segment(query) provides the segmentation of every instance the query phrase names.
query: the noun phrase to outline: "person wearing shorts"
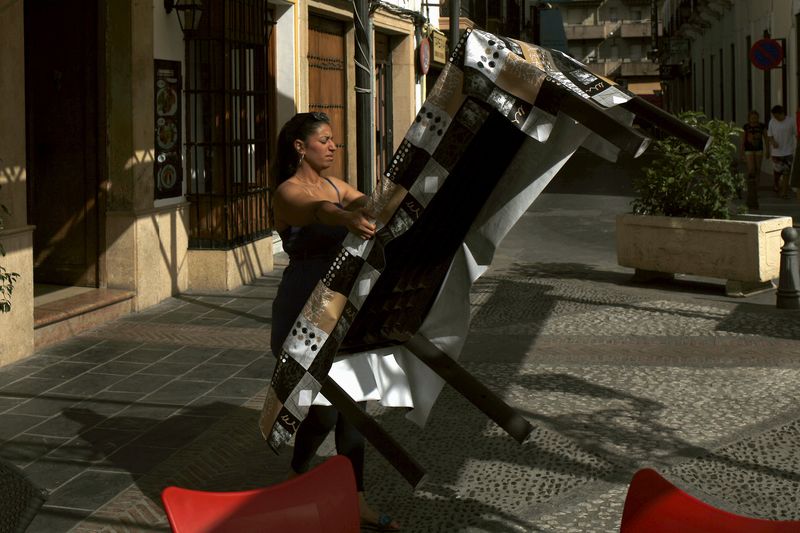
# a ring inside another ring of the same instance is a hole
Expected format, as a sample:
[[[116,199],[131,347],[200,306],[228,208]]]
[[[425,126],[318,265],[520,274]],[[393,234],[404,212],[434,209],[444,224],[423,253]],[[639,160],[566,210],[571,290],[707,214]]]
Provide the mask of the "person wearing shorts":
[[[793,121],[787,119],[785,109],[780,105],[776,105],[771,110],[772,118],[769,123],[767,134],[772,155],[771,159],[773,166],[774,188],[782,198],[789,198],[789,179],[797,134],[796,127]]]

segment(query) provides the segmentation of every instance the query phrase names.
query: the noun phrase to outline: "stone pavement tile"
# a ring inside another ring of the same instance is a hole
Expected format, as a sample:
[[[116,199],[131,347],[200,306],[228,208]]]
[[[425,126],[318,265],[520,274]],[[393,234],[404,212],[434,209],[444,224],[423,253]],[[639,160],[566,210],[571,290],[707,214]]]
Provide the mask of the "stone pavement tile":
[[[250,316],[246,317],[238,317],[228,323],[227,326],[231,327],[246,328],[260,328],[266,325],[271,324],[271,320],[266,318],[255,316]]]
[[[45,392],[49,391],[62,384],[64,380],[52,378],[44,378],[24,377],[13,382],[2,386],[2,393],[6,395],[33,397]]]
[[[268,384],[271,375],[264,375],[261,379],[239,378],[240,377],[231,378],[218,385],[208,392],[208,396],[234,397],[245,398],[250,398],[261,390],[265,390]]]
[[[139,436],[139,431],[125,431],[121,429],[98,426],[83,432],[79,435],[58,447],[47,454],[48,459],[61,460],[75,464],[84,464],[88,467],[93,466],[101,467],[106,465],[107,457]]]
[[[618,533],[621,521],[625,498],[627,494],[627,484],[612,485],[607,483],[594,483],[583,488],[574,495],[545,508],[532,516],[528,517],[531,523],[536,525],[532,531],[554,533],[573,533],[579,531],[603,533]]]
[[[173,378],[181,376],[195,367],[198,364],[193,362],[187,363],[176,363],[163,361],[159,361],[148,366],[141,370],[139,374],[155,375],[168,376]]]
[[[168,530],[163,509],[160,504],[160,493],[168,484],[204,490],[240,490],[268,485],[285,478],[291,449],[287,447],[278,456],[268,449],[256,427],[259,410],[255,405],[261,402],[264,398],[254,398],[249,401],[246,407],[235,408],[229,415],[208,426],[207,430],[187,446],[183,447],[138,478],[136,482],[99,509],[88,519],[76,527],[75,532],[114,532],[125,527],[143,531]],[[136,458],[144,455],[140,452],[131,455]]]
[[[55,415],[46,419],[40,419],[40,423],[29,428],[27,432],[31,434],[58,437],[72,437],[98,424],[104,420],[102,416],[92,411],[77,406],[63,409]]]
[[[175,448],[156,446],[140,446],[134,443],[132,443],[123,447],[108,457],[107,462],[109,468],[113,468],[121,472],[124,472],[137,477],[150,471],[173,454],[175,452]]]
[[[45,368],[55,364],[64,360],[64,357],[60,356],[50,355],[40,355],[36,354],[28,357],[24,359],[24,366],[33,367]]]
[[[26,531],[29,533],[66,533],[83,520],[90,514],[90,511],[72,509],[55,507],[45,504],[40,510]]]
[[[84,362],[98,364],[104,363],[114,359],[121,354],[115,350],[106,348],[101,345],[98,345],[87,349],[69,358],[70,361],[77,362]]]
[[[95,367],[94,363],[85,363],[66,361],[62,361],[44,368],[32,374],[31,377],[44,378],[57,378],[65,381],[84,373]]]
[[[136,363],[120,361],[117,359],[96,367],[93,371],[93,373],[118,375],[125,376],[130,376],[150,365],[147,363]]]
[[[158,348],[151,346],[149,343],[144,346],[130,351],[116,358],[115,361],[120,362],[143,363],[151,364],[158,361],[178,350],[179,346],[159,347]]]
[[[231,321],[242,316],[242,312],[234,308],[219,307],[210,310],[203,316],[206,318],[223,319],[227,321]]]
[[[51,394],[73,395],[77,395],[85,397],[90,397],[108,388],[115,383],[125,378],[121,375],[93,373],[93,372],[78,376],[50,390]]]
[[[170,417],[160,422],[136,439],[132,444],[133,446],[158,447],[177,449],[187,445],[199,435],[208,429],[208,420],[204,418],[193,416],[177,414]]]
[[[201,316],[193,319],[188,322],[189,324],[203,326],[226,326],[232,322],[232,318],[217,318],[213,317]]]
[[[50,491],[54,490],[71,479],[80,474],[86,470],[86,465],[82,463],[77,463],[49,457],[46,455],[29,464],[24,469],[25,474],[38,486],[43,489]]]
[[[55,356],[70,357],[75,355],[82,351],[92,347],[103,341],[81,336],[79,336],[65,341],[47,346],[36,351],[36,355],[50,355]]]
[[[48,505],[91,511],[96,509],[105,503],[133,482],[133,478],[130,473],[115,471],[105,471],[93,469],[88,469],[50,493],[47,501]]]
[[[29,398],[23,397],[10,395],[6,395],[4,392],[0,391],[0,414],[10,411],[21,403],[25,402]]]
[[[140,391],[132,392],[123,392],[103,391],[80,403],[75,407],[94,413],[99,416],[104,417],[108,417],[112,416],[133,404],[146,394]]]
[[[111,417],[105,419],[97,426],[101,428],[113,428],[124,431],[134,431],[143,432],[154,426],[174,414],[179,407],[175,405],[167,404],[156,404],[144,401],[133,404]]]
[[[119,354],[121,354],[143,346],[142,341],[136,340],[130,340],[106,339],[97,348],[101,347]]]
[[[207,381],[218,383],[226,379],[235,373],[241,370],[240,366],[236,365],[209,363],[202,363],[181,377],[186,380]]]
[[[172,313],[166,313],[158,317],[158,323],[163,324],[171,324],[176,325],[183,324],[187,324],[198,318],[198,314],[194,313],[182,313],[174,312]]]
[[[29,464],[47,454],[69,440],[69,437],[55,437],[38,435],[20,434],[12,440],[6,441],[0,444],[0,456],[21,468],[25,468]]]
[[[22,378],[30,375],[36,372],[40,369],[38,366],[34,365],[29,366],[24,364],[17,363],[0,368],[0,392],[5,393],[7,385]]]
[[[222,348],[193,346],[184,346],[162,360],[163,362],[172,363],[190,363],[199,364],[207,361],[222,352]]]
[[[214,383],[198,381],[186,381],[178,378],[145,397],[145,401],[149,403],[160,403],[172,405],[185,405],[197,398],[205,394],[214,387]]]
[[[114,504],[119,507],[119,512],[108,511],[104,509],[95,513],[75,526],[69,533],[117,533],[121,531],[129,531],[139,533],[167,533],[171,531],[166,518],[159,505],[149,498],[142,499],[133,489],[127,493],[131,495],[129,500],[119,497],[114,499]]]
[[[137,312],[124,315],[118,319],[117,323],[120,327],[124,327],[124,323],[147,323],[156,322],[161,315],[150,312]]]
[[[111,341],[105,340],[72,356],[69,360],[75,362],[102,363],[109,361],[129,351],[141,346],[142,342]]]
[[[209,360],[209,362],[233,365],[239,365],[244,366],[248,365],[261,357],[265,356],[265,352],[257,350],[237,349],[228,349],[213,358]]]
[[[146,394],[154,391],[172,380],[174,376],[139,373],[125,378],[111,385],[107,390],[118,392],[141,392]],[[146,371],[151,369],[151,365],[142,370]]]
[[[772,520],[800,520],[800,453],[800,419],[789,423],[737,441],[717,449],[698,458],[669,468],[666,473],[678,485],[711,504],[729,511]]]
[[[47,418],[39,416],[4,414],[2,417],[2,424],[0,424],[0,440],[4,441],[13,439],[16,436],[43,422]]]
[[[237,373],[235,377],[243,378],[264,379],[268,379],[271,377],[275,367],[275,359],[270,355],[268,356],[257,359]]]
[[[85,398],[74,396],[63,396],[41,395],[29,399],[9,411],[10,414],[23,414],[47,417],[53,416],[59,413],[63,409],[75,406]]]
[[[182,408],[178,412],[179,414],[199,417],[220,418],[227,415],[238,407],[245,403],[246,399],[241,397],[229,397],[205,395]]]

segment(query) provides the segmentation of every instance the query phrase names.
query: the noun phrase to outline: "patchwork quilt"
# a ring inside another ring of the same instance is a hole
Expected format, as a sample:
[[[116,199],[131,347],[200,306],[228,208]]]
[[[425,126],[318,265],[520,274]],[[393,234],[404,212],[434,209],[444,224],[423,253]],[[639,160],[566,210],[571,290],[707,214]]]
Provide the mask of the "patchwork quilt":
[[[327,376],[335,356],[391,347],[411,382],[415,408],[408,416],[422,425],[444,382],[401,345],[419,332],[450,357],[457,359],[469,328],[469,287],[488,267],[500,241],[567,160],[581,145],[613,161],[622,150],[636,156],[645,151],[650,139],[631,125],[640,103],[635,96],[561,52],[474,30],[466,32],[394,155],[390,167],[369,200],[369,208],[378,217],[376,237],[367,241],[348,234],[338,255],[306,303],[283,347],[270,383],[260,419],[261,432],[276,452],[296,431]]]

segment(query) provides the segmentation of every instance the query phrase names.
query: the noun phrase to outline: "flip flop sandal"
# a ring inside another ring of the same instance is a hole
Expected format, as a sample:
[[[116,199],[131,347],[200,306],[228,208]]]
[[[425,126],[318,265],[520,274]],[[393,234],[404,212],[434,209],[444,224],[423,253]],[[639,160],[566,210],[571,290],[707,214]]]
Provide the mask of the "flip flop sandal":
[[[400,531],[400,528],[396,528],[390,527],[393,520],[392,517],[382,512],[379,516],[377,523],[367,523],[361,522],[361,530],[383,532]]]

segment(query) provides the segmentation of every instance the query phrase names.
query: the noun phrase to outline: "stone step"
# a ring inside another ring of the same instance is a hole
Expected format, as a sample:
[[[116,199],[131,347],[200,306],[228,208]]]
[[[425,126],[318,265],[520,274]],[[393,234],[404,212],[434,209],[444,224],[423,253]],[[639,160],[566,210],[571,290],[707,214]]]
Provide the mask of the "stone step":
[[[35,350],[43,347],[72,337],[83,331],[113,320],[133,311],[133,298],[136,294],[130,291],[111,289],[92,289],[82,293],[44,303],[36,304],[34,308],[34,334]]]

